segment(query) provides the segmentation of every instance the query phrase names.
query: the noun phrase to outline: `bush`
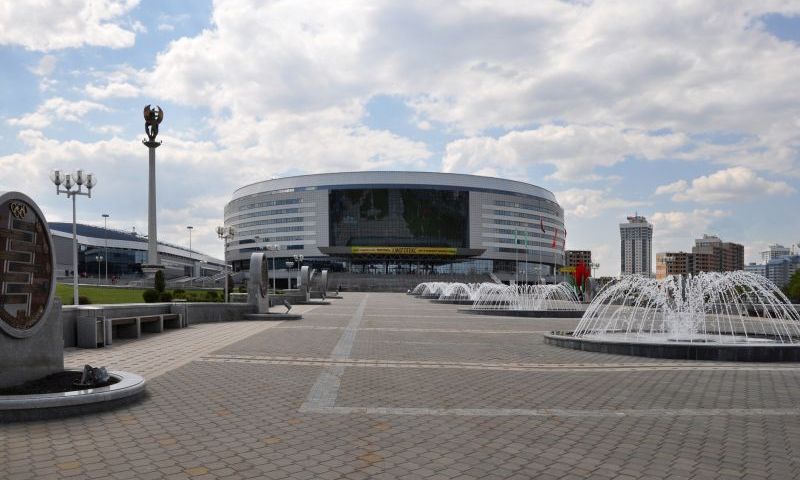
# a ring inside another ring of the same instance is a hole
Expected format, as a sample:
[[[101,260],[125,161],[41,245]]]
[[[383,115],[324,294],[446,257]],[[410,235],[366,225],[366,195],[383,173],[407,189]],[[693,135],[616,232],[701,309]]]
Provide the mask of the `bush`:
[[[792,302],[796,303],[800,303],[800,270],[797,270],[792,276],[788,284],[785,289],[786,294]]]
[[[78,301],[79,299],[79,305],[88,305],[92,303],[88,297],[86,296],[79,296]]]
[[[158,301],[159,299],[159,292],[158,292],[154,289],[147,289],[142,294],[143,298],[146,303],[154,303]]]
[[[238,289],[238,293],[247,293],[246,288],[243,286],[239,286]]]
[[[208,301],[212,301],[215,302],[218,300],[218,296],[216,291],[210,290],[206,292],[206,297]]]
[[[171,302],[173,298],[173,295],[169,292],[163,292],[159,294],[159,301],[162,302]]]
[[[162,270],[158,270],[155,274],[154,283],[154,289],[159,293],[163,293],[165,290],[165,281],[164,274]]]
[[[176,299],[185,299],[188,297],[187,296],[186,292],[182,289],[176,289],[172,291],[172,297]]]

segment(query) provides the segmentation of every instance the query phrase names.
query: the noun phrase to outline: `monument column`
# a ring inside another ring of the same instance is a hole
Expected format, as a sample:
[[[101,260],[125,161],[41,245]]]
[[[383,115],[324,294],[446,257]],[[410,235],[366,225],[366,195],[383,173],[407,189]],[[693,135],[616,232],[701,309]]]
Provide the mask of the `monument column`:
[[[155,274],[156,271],[165,269],[160,263],[158,254],[156,200],[156,173],[155,154],[156,148],[160,146],[161,142],[156,141],[159,126],[163,118],[163,110],[158,106],[152,109],[150,105],[146,105],[144,109],[145,129],[148,139],[141,142],[148,148],[149,156],[149,176],[148,199],[148,255],[147,264],[142,266],[142,270],[148,274]]]
[[[157,224],[156,201],[156,178],[155,155],[156,148],[162,144],[159,142],[149,141],[143,143],[148,147],[149,153],[149,178],[148,201],[148,265],[160,265],[157,248]]]

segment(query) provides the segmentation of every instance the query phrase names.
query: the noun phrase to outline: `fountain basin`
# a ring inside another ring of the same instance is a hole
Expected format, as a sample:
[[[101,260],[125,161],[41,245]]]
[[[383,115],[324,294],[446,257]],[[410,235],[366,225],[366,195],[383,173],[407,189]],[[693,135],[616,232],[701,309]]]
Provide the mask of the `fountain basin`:
[[[653,338],[647,340],[627,338],[622,334],[611,334],[577,337],[571,332],[552,332],[543,336],[547,344],[584,351],[655,358],[691,360],[750,362],[800,362],[800,344],[784,343],[769,338],[749,337],[747,342],[735,343],[705,341],[683,341],[679,338],[670,340],[665,337],[661,339]]]
[[[107,386],[98,388],[55,393],[22,395],[6,395],[0,396],[0,421],[18,421],[37,420],[62,417],[83,414],[89,414],[114,408],[140,400],[145,394],[145,379],[139,375],[121,371],[113,371],[108,374],[117,382]],[[66,369],[69,371],[80,372],[80,370]]]
[[[459,311],[463,313],[496,316],[526,317],[535,318],[581,318],[584,313],[583,309],[579,310],[510,310],[488,309],[460,309]]]

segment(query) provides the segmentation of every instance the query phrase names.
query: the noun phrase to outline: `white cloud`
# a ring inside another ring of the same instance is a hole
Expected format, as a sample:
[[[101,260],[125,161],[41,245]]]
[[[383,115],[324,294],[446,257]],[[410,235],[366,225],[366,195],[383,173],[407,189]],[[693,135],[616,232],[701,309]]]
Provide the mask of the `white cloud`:
[[[497,138],[487,137],[474,137],[453,141],[447,145],[443,161],[443,171],[467,171],[488,165],[505,168],[537,164],[548,164],[555,168],[554,178],[574,181],[596,179],[593,169],[598,166],[607,167],[615,165],[629,156],[652,160],[662,158],[679,148],[686,142],[686,138],[680,134],[657,135],[610,126],[556,125],[546,125],[534,130],[514,131]]]
[[[690,184],[684,180],[679,180],[670,184],[659,186],[656,190],[656,195],[663,194],[672,194],[673,201],[693,201],[703,203],[717,203],[741,201],[775,195],[788,195],[794,193],[795,189],[785,182],[781,181],[771,181],[758,176],[753,170],[745,167],[734,167],[718,171],[707,176],[703,176],[693,179]]]
[[[17,0],[0,9],[0,45],[18,45],[30,50],[41,51],[49,51],[79,47],[86,45],[116,48],[130,47],[134,44],[137,25],[133,25],[132,31],[122,27],[123,17],[139,4],[139,0],[97,0],[89,2],[78,0],[52,0],[45,3],[34,0]]]
[[[50,55],[43,55],[35,67],[31,68],[30,71],[36,75],[42,77],[46,77],[52,74],[54,70],[57,63],[57,57]]]
[[[128,65],[123,65],[112,71],[93,72],[93,76],[100,79],[100,82],[87,84],[84,90],[87,96],[94,99],[123,98],[139,96],[144,89],[142,80],[145,73]]]
[[[261,2],[254,0],[222,0],[214,4],[212,26],[195,36],[176,39],[157,57],[154,68],[135,81],[86,87],[93,97],[132,96],[138,87],[185,105],[209,107],[213,111],[212,125],[273,122],[280,115],[307,116],[310,123],[318,113],[338,109],[349,127],[363,122],[363,106],[378,94],[405,99],[414,112],[414,123],[426,129],[436,124],[468,138],[450,143],[443,167],[453,172],[466,162],[476,163],[475,152],[495,154],[470,170],[489,168],[505,173],[505,164],[550,163],[556,167],[555,179],[598,179],[593,168],[613,166],[629,155],[651,158],[678,158],[735,165],[752,163],[772,172],[800,172],[800,133],[795,106],[800,102],[799,73],[784,66],[800,62],[800,49],[767,33],[757,19],[766,12],[796,13],[799,7],[780,2],[760,3],[717,1],[687,3],[571,2],[442,2],[431,8],[430,2]],[[723,145],[695,136],[710,132],[742,133],[746,141]],[[488,129],[514,130],[498,138],[485,134]],[[656,129],[667,134],[651,135]]]
[[[679,180],[669,184],[658,186],[655,192],[655,195],[671,194],[675,194],[685,192],[688,188],[688,184],[686,180]]]
[[[666,240],[685,239],[697,238],[704,233],[708,233],[708,229],[718,220],[732,215],[729,211],[717,209],[695,209],[691,211],[679,211],[655,212],[649,219],[654,227],[654,237],[662,241]],[[685,245],[680,248],[687,248]]]
[[[568,222],[571,215],[580,218],[595,218],[610,210],[628,210],[647,205],[646,202],[627,200],[615,197],[610,190],[588,189],[580,189],[574,188],[554,193],[560,205],[564,208]]]
[[[86,114],[92,111],[108,111],[108,108],[101,104],[94,102],[84,100],[76,101],[72,101],[59,97],[54,97],[47,100],[38,107],[36,111],[28,114],[21,117],[8,119],[8,123],[13,126],[40,129],[48,126],[55,121],[70,121],[74,122],[81,121]]]

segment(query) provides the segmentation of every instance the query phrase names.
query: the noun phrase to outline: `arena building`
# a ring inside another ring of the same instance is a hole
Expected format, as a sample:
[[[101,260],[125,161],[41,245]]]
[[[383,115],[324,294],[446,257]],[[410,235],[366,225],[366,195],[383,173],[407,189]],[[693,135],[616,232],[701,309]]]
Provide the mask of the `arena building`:
[[[141,266],[147,263],[148,238],[134,233],[77,223],[76,233],[78,261],[78,273],[81,278],[91,277],[105,279],[119,278],[125,282],[143,277]],[[187,277],[205,277],[221,274],[224,268],[224,261],[181,246],[158,242],[158,249],[160,260],[165,267],[166,278]],[[56,272],[58,277],[71,277],[73,268],[72,257],[72,224],[63,222],[50,222],[49,227],[53,238],[56,257]]]
[[[522,275],[550,275],[564,264],[564,212],[550,191],[528,183],[491,177],[459,174],[419,172],[370,171],[317,174],[265,180],[245,186],[235,191],[224,212],[224,226],[234,228],[235,236],[226,246],[226,259],[236,271],[247,270],[252,252],[276,245],[280,248],[272,253],[278,270],[295,267],[297,256],[303,255],[303,264],[338,272],[385,274],[485,274],[520,280]]]

